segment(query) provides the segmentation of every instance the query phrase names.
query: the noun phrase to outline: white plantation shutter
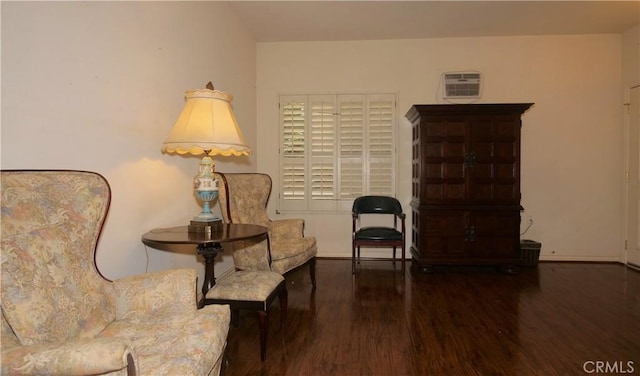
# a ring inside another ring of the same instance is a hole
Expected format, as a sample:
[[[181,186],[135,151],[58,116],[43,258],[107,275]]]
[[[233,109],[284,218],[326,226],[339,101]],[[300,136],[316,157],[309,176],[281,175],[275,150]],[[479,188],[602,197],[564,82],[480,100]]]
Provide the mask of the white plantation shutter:
[[[335,195],[335,140],[336,116],[335,96],[331,95],[311,96],[309,101],[311,110],[310,117],[311,141],[310,145],[311,165],[311,183],[311,196],[312,200],[334,199]]]
[[[306,118],[306,105],[304,96],[285,96],[281,98],[280,112],[281,114],[282,140],[281,151],[281,199],[286,202],[297,201],[297,205],[290,205],[290,209],[304,209],[306,205],[304,200],[306,200],[305,178],[306,172],[306,148],[305,144]]]
[[[281,191],[279,197],[279,211],[325,211],[350,210],[353,199],[359,196],[369,194],[395,196],[395,94],[344,94],[340,95],[285,95],[280,97],[281,139]]]
[[[365,157],[364,153],[365,147],[365,95],[344,95],[340,97],[339,119],[340,129],[339,139],[340,193],[340,199],[353,199],[361,195],[364,190],[365,168],[364,163]]]
[[[369,119],[368,124],[368,179],[369,194],[374,195],[382,195],[393,196],[395,192],[394,165],[395,165],[394,154],[395,147],[394,132],[395,106],[395,98],[388,95],[373,95],[368,98]]]

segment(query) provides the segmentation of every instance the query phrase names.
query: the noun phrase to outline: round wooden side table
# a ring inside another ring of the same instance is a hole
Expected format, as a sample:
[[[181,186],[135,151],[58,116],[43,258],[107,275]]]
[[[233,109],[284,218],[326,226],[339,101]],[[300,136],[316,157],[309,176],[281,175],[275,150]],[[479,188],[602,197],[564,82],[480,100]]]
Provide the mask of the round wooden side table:
[[[262,237],[267,237],[268,229],[263,226],[251,224],[224,224],[219,228],[209,233],[205,232],[189,232],[188,226],[183,226],[164,228],[156,228],[142,235],[142,242],[150,247],[162,250],[172,251],[171,245],[186,245],[193,244],[197,246],[196,249],[197,253],[203,256],[205,260],[205,275],[202,288],[203,297],[206,297],[207,292],[215,285],[214,261],[217,254],[223,251],[222,243],[226,243]],[[198,303],[202,307],[202,301]]]

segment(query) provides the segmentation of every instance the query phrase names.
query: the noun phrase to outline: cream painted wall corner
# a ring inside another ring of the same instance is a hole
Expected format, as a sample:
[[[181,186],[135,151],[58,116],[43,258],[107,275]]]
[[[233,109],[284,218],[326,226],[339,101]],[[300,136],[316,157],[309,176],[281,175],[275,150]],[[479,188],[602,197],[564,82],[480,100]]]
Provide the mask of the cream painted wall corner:
[[[234,109],[248,143],[257,150],[256,120],[256,46],[252,36],[223,2],[2,2],[2,136],[1,161],[3,169],[81,169],[99,172],[109,180],[113,194],[112,207],[98,247],[97,262],[104,275],[113,279],[142,272],[179,267],[194,267],[203,280],[203,265],[194,254],[178,254],[144,248],[139,237],[153,227],[167,227],[185,224],[201,210],[192,194],[192,177],[197,171],[198,158],[161,154],[160,148],[184,104],[184,90],[202,88],[211,80],[217,88],[234,94]],[[249,158],[231,158],[217,161],[217,168],[226,171],[255,171],[254,156]],[[216,270],[222,272],[232,267],[231,257],[226,255],[217,259]]]

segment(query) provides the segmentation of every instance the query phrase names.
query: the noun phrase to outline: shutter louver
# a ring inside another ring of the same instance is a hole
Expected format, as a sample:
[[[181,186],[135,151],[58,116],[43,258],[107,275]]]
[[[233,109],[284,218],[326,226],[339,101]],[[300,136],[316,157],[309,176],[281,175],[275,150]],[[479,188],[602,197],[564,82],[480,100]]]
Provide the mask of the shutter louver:
[[[286,158],[283,167],[284,170],[282,186],[283,199],[288,200],[304,200],[305,196],[305,168],[304,159],[300,158]]]
[[[369,149],[369,194],[376,195],[385,195],[392,196],[394,193],[394,140],[393,127],[395,115],[395,105],[392,98],[372,98],[369,103],[369,139],[368,143]]]
[[[340,151],[339,166],[340,164],[340,199],[351,199],[362,195],[364,191],[364,137],[365,118],[364,107],[364,96],[360,95],[340,96],[340,137],[339,141]]]
[[[285,200],[305,200],[305,194],[305,105],[304,101],[292,99],[281,102],[282,130],[283,137],[282,144],[282,198]]]
[[[312,96],[310,101],[311,115],[310,113],[311,131],[311,199],[333,199],[335,196],[334,156],[335,146],[335,101],[334,96]]]

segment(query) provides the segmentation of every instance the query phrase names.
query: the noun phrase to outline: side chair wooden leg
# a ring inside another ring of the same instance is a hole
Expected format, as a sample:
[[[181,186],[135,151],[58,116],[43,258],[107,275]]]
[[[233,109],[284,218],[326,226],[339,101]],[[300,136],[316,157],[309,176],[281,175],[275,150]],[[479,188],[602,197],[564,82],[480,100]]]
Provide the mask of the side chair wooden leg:
[[[356,274],[356,249],[355,245],[351,247],[351,274]]]
[[[231,322],[232,326],[237,327],[239,326],[240,318],[240,312],[238,309],[234,308],[232,309],[231,310]]]
[[[224,350],[222,362],[219,376],[226,376],[227,374],[227,370],[229,366],[230,362],[228,351],[229,348],[226,345]]]
[[[286,288],[284,288],[280,293],[278,297],[278,298],[280,305],[280,322],[281,330],[282,328],[283,330],[286,319],[287,314],[288,296],[288,292]]]
[[[317,287],[316,280],[316,259],[314,256],[309,262],[309,266],[310,276],[312,284],[313,289],[315,289]]]
[[[396,261],[396,248],[397,247],[393,246],[393,265],[395,269]]]
[[[355,245],[352,244],[352,274],[355,274],[356,270],[355,259],[356,261],[356,254]]]
[[[401,250],[401,260],[402,264],[401,265],[402,274],[404,277],[405,273],[405,266],[406,262],[405,257],[405,247],[403,246]]]
[[[264,362],[266,358],[266,350],[267,334],[269,323],[268,313],[265,311],[258,311],[258,315],[260,336],[261,360]]]

